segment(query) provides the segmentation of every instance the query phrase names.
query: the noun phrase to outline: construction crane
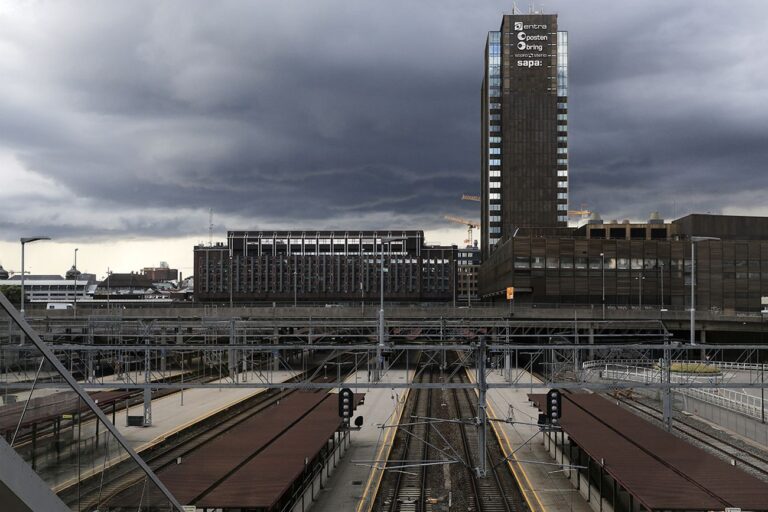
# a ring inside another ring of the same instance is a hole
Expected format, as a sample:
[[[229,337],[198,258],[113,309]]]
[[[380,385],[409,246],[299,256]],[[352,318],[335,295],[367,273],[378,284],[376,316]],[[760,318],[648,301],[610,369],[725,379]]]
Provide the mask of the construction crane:
[[[581,204],[579,210],[568,210],[566,214],[570,217],[580,217],[585,218],[589,217],[593,212],[587,208],[586,204]]]
[[[566,214],[570,217],[580,217],[584,218],[588,217],[592,214],[591,210],[586,209],[586,205],[581,204],[581,210],[568,210]],[[461,199],[468,201],[479,202],[481,201],[481,197],[477,195],[466,194],[462,194]]]
[[[449,221],[467,226],[468,232],[468,239],[464,241],[466,244],[473,245],[473,229],[477,228],[478,230],[480,227],[480,223],[471,221],[456,216],[450,215],[445,215],[444,218]]]

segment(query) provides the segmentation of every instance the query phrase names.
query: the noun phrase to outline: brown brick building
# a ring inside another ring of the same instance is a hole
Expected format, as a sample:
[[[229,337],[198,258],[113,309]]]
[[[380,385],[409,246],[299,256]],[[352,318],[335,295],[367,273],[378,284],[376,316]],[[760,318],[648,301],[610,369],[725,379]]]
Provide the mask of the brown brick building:
[[[602,305],[604,295],[606,305],[656,305],[683,309],[689,305],[690,297],[692,244],[695,244],[695,288],[697,309],[728,312],[761,310],[761,297],[768,296],[768,218],[696,214],[666,224],[655,219],[646,224],[614,223],[605,224],[593,223],[573,230],[570,237],[551,237],[519,236],[503,241],[481,268],[480,293],[482,297],[501,299],[506,286],[516,287],[515,300],[521,302]]]

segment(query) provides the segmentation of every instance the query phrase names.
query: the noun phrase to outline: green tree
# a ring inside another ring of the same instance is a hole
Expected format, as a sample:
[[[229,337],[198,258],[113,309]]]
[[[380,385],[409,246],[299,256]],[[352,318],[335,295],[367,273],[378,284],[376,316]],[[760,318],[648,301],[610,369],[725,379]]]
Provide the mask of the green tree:
[[[0,291],[14,306],[19,307],[21,300],[21,287],[14,285],[0,285]]]

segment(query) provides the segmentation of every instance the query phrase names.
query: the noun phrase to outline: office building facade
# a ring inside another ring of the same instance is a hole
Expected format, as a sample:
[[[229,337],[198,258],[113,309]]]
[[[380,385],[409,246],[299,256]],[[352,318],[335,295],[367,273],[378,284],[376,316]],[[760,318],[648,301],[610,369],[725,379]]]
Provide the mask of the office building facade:
[[[486,259],[502,240],[512,237],[521,229],[556,234],[558,229],[567,227],[568,189],[568,33],[558,30],[557,16],[541,14],[503,15],[500,30],[489,32],[485,50],[485,69],[482,87],[481,191],[482,256]]]
[[[458,249],[457,254],[457,301],[463,306],[470,306],[473,302],[478,300],[478,274],[480,266],[480,250],[476,243],[475,245]]]
[[[624,223],[589,224],[573,230],[570,237],[520,236],[501,242],[497,250],[483,263],[480,276],[480,293],[482,298],[503,301],[507,286],[515,286],[515,302],[533,304],[592,304],[599,307],[603,302],[608,308],[644,307],[684,310],[690,307],[691,281],[694,283],[697,310],[719,313],[756,312],[764,308],[762,301],[768,292],[768,218],[693,214],[669,223],[653,219],[647,223]]]
[[[194,247],[195,300],[201,302],[256,302],[265,301],[374,302],[380,299],[382,259],[384,267],[384,295],[387,300],[410,301],[451,301],[455,299],[456,273],[456,246],[430,246],[425,244],[423,231],[229,231],[227,244]]]

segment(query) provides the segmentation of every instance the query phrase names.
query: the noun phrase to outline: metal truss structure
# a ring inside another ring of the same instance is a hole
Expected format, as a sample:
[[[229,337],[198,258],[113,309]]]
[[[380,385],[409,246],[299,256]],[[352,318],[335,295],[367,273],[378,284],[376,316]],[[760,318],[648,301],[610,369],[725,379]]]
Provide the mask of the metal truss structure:
[[[604,392],[641,388],[657,391],[664,404],[664,419],[668,429],[672,422],[672,393],[681,389],[763,388],[764,382],[763,357],[768,354],[767,345],[694,345],[673,340],[660,321],[516,321],[506,318],[448,319],[389,319],[381,337],[377,319],[299,318],[244,319],[175,319],[129,320],[117,318],[93,317],[35,325],[53,353],[77,376],[83,389],[143,389],[145,416],[151,418],[151,391],[162,389],[219,388],[331,389],[343,387],[359,390],[373,388],[467,388],[476,390],[478,401],[476,424],[485,433],[486,391],[495,388],[519,388],[542,393],[551,388]],[[412,378],[387,382],[382,379],[391,368],[404,369],[412,376],[425,365],[435,365],[450,373],[466,369],[475,376],[470,383],[418,383]],[[17,378],[12,382],[0,382],[0,389],[24,387],[35,372],[24,356],[26,348],[23,343],[7,348],[16,352],[14,368],[2,368],[6,373],[31,372],[29,379]],[[717,368],[719,378],[679,371],[676,367],[694,361]],[[658,377],[641,381],[628,379],[615,370],[631,363]],[[195,380],[167,381],[172,373],[195,374]],[[448,368],[449,353],[459,354],[458,363]],[[726,366],[752,363],[749,372]],[[500,372],[504,381],[486,379],[490,372]],[[11,325],[1,336],[16,336]],[[341,377],[356,370],[354,381]],[[331,379],[315,381],[320,372]],[[286,382],[286,374],[296,378]]]
[[[184,510],[181,505],[145,462],[128,443],[119,431],[71,373],[63,366],[60,359],[29,325],[21,313],[15,310],[5,296],[0,293],[0,353],[3,399],[1,408],[3,413],[7,413],[6,406],[13,407],[20,390],[24,404],[13,435],[6,446],[8,450],[15,449],[14,444],[32,398],[32,394],[36,389],[53,388],[62,391],[64,395],[74,395],[78,404],[82,404],[82,409],[95,417],[96,429],[100,426],[105,430],[100,444],[98,434],[90,452],[77,457],[77,484],[82,474],[81,462],[90,465],[101,465],[102,470],[107,467],[110,450],[104,439],[107,435],[113,444],[112,456],[116,459],[130,460],[145,477],[145,490],[152,485],[167,501],[168,510]],[[32,471],[27,471],[28,480],[25,485],[32,485]],[[78,428],[77,439],[79,448],[82,429]],[[8,400],[9,390],[15,393],[12,401]],[[100,454],[99,444],[104,451],[103,460]],[[45,366],[47,375],[42,376],[41,371]],[[145,397],[149,395],[149,390],[145,390]],[[15,419],[12,411],[9,416]],[[35,469],[33,461],[30,468]],[[24,396],[26,390],[30,391]]]

